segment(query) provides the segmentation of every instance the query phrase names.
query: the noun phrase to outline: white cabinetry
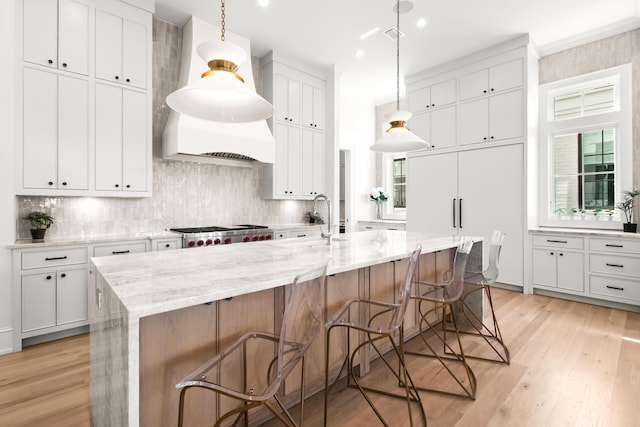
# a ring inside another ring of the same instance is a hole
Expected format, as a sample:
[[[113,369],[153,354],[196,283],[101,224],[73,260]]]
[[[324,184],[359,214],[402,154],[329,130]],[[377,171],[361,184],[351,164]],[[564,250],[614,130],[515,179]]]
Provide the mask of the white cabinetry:
[[[325,130],[325,83],[323,79],[308,72],[287,65],[274,59],[272,52],[263,59],[264,94],[266,99],[274,103],[275,113],[268,121],[276,142],[276,159],[274,164],[263,166],[263,197],[269,199],[312,199],[318,194],[325,192],[326,184],[327,147]]]
[[[151,247],[153,251],[162,251],[167,250],[180,249],[182,240],[181,238],[164,238],[160,239],[152,239],[151,243]]]
[[[94,246],[94,256],[96,257],[116,255],[123,255],[135,253],[141,253],[146,252],[149,250],[147,241],[132,241],[128,242],[122,242],[99,245]]]
[[[413,113],[413,117],[409,120],[408,125],[412,132],[426,141],[431,148],[440,148],[455,147],[457,139],[456,134],[457,118],[456,93],[456,78],[429,85],[431,81],[419,81],[408,87],[407,94],[409,111]]]
[[[459,123],[459,141],[460,145],[489,142],[519,138],[524,136],[524,97],[522,89],[511,92],[489,96],[460,104]]]
[[[89,62],[89,6],[83,2],[72,0],[23,0],[23,61],[81,74],[87,75]]]
[[[147,58],[149,50],[149,42],[147,38],[147,29],[142,25],[111,13],[96,9],[95,28],[96,58],[96,78],[97,78],[142,88],[147,88]]]
[[[150,183],[148,183],[150,150],[148,131],[148,124],[147,93],[96,83],[95,97],[96,101],[96,134],[95,149],[96,190],[135,192],[146,192]]]
[[[589,291],[592,297],[636,305],[640,305],[640,239],[608,238],[601,238],[591,237],[590,242],[589,269]]]
[[[545,235],[534,235],[532,239],[532,280],[534,287],[547,288],[556,288],[567,291],[581,293],[585,292],[584,253],[584,238],[580,237]]]
[[[522,58],[517,58],[505,62],[475,71],[469,73],[461,76],[459,81],[460,91],[460,100],[462,101],[516,88],[524,86],[524,62]]]
[[[23,158],[22,163],[23,168],[22,187],[31,189],[89,190],[89,140],[88,117],[88,80],[25,67],[24,72]]]
[[[478,236],[484,237],[484,256],[488,258],[490,238],[494,230],[502,230],[506,235],[500,261],[500,282],[522,286],[524,282],[523,272],[524,254],[523,146],[519,144],[450,153],[409,156],[407,169],[410,174],[407,184],[407,230]]]
[[[405,222],[397,221],[391,222],[393,221],[358,221],[358,231],[379,230],[379,229],[386,230],[405,230],[406,226]]]

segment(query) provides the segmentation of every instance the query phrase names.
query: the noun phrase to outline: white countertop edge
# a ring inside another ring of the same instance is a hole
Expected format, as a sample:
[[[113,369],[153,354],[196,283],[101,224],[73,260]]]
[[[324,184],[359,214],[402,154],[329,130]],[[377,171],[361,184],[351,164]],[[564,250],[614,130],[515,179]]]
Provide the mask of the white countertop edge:
[[[603,237],[631,238],[640,239],[640,233],[631,233],[620,230],[585,229],[567,228],[543,227],[534,227],[527,230],[531,233],[565,234],[570,235],[584,236]]]
[[[20,249],[43,248],[55,246],[87,245],[117,242],[131,241],[151,240],[169,238],[181,238],[182,234],[169,231],[162,231],[160,232],[152,232],[132,234],[107,236],[83,236],[52,238],[46,238],[41,242],[34,242],[30,239],[18,239],[14,244],[5,246],[9,249]]]

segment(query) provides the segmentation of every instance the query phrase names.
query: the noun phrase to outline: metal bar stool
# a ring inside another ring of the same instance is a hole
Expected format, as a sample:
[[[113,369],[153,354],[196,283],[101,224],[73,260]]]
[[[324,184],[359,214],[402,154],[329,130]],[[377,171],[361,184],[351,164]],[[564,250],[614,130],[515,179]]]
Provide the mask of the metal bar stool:
[[[296,423],[283,405],[277,393],[286,378],[301,360],[302,365],[299,424],[303,419],[304,387],[304,355],[321,330],[322,316],[322,286],[326,276],[327,260],[322,265],[296,277],[291,285],[282,320],[279,336],[266,332],[252,332],[244,335],[234,343],[188,375],[176,385],[180,392],[179,418],[178,425],[182,426],[184,418],[184,406],[186,391],[194,387],[202,388],[236,400],[239,404],[234,408],[218,416],[215,426],[219,426],[226,420],[235,417],[231,424],[236,425],[244,417],[244,425],[249,426],[249,410],[263,405],[277,417],[284,425],[296,427]],[[266,363],[260,363],[260,355],[275,355],[271,360],[263,359]]]
[[[416,386],[420,390],[429,391],[475,399],[475,395],[477,382],[474,374],[467,362],[457,326],[453,309],[455,303],[462,297],[464,288],[464,274],[469,253],[473,244],[472,240],[463,238],[456,251],[453,266],[453,271],[446,274],[442,283],[415,282],[411,298],[417,301],[420,316],[419,335],[429,351],[406,351],[405,354],[436,359],[453,379],[458,392],[436,387]],[[434,339],[444,347],[442,353],[436,350],[430,339]],[[454,332],[455,340],[447,340],[447,331]],[[447,329],[446,322],[447,318],[451,319],[452,329]],[[436,316],[440,310],[443,316]],[[435,316],[437,320],[429,319]]]
[[[471,354],[467,354],[467,357],[500,363],[510,364],[510,355],[507,347],[504,342],[495,313],[494,306],[491,295],[491,286],[496,282],[499,272],[498,264],[503,241],[505,236],[503,232],[497,230],[493,233],[490,247],[488,268],[483,271],[466,271],[464,293],[461,299],[462,305],[462,311],[468,320],[473,329],[472,331],[465,331],[464,333],[482,337],[483,341],[487,344],[496,355],[496,357],[488,357]],[[491,325],[487,325],[470,307],[467,300],[476,293],[484,291],[488,301],[491,314]]]
[[[396,344],[393,336],[401,331],[405,314],[409,299],[410,290],[415,279],[415,272],[422,245],[418,245],[416,249],[412,252],[404,283],[399,289],[396,302],[392,303],[372,300],[354,299],[347,301],[334,317],[326,325],[325,381],[324,412],[324,426],[328,425],[329,366],[330,344],[331,331],[335,328],[347,328],[347,353],[335,382],[337,382],[346,365],[347,369],[347,386],[358,389],[384,426],[394,425],[387,422],[369,397],[368,391],[406,400],[410,419],[413,426],[411,403],[417,404],[423,424],[426,426],[426,417],[420,397],[409,375],[404,362],[404,349],[402,339]],[[398,385],[402,391],[396,393],[378,388],[366,387],[359,382],[355,373],[355,365],[359,351],[369,345],[374,349],[384,364],[395,377]],[[394,369],[376,345],[380,340],[388,340],[393,348],[393,353],[397,356],[399,363],[398,370]],[[366,338],[351,351],[349,330],[363,331]]]

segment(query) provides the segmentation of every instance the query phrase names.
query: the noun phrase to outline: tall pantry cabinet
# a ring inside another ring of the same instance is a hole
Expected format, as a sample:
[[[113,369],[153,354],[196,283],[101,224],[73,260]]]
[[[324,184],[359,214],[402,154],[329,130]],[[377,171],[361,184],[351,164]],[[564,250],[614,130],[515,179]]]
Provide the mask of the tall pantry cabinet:
[[[22,96],[17,98],[22,104],[17,113],[22,125],[18,127],[16,195],[142,197],[151,195],[152,158],[151,111],[151,43],[152,13],[116,0],[17,0],[22,25],[17,35]]]
[[[537,56],[526,35],[517,39],[435,69],[407,77],[407,90],[408,104],[414,115],[408,125],[429,142],[430,148],[408,154],[407,177],[407,230],[484,237],[485,266],[488,258],[490,240],[494,230],[499,229],[506,233],[500,260],[500,282],[518,286],[524,286],[525,246],[527,231],[527,154],[529,144],[535,144],[537,110],[528,109],[528,97],[537,97]],[[416,103],[414,99],[424,99],[428,93],[446,102],[430,102]]]

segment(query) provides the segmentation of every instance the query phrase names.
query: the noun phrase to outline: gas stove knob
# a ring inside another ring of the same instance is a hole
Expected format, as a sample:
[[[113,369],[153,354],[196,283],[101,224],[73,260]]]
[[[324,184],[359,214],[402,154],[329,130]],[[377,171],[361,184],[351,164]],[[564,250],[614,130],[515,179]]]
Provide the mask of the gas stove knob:
[[[243,239],[244,242],[248,242],[252,239],[248,236],[245,236]]]
[[[213,243],[216,245],[220,244],[221,242],[220,238],[216,238]]]
[[[272,238],[272,236],[270,235],[266,235],[265,238],[267,240],[271,240]]]
[[[259,240],[265,240],[265,236],[264,235],[260,235]]]
[[[204,241],[202,240],[198,240],[197,243],[198,246],[200,246],[204,245]]]
[[[226,244],[230,244],[232,241],[232,239],[228,237],[224,239],[224,243]]]
[[[252,238],[253,241],[255,241],[259,240],[259,236],[258,235],[254,235]]]
[[[196,242],[192,240],[188,242],[188,246],[191,247],[195,246]]]
[[[207,244],[205,245],[211,245],[213,243],[212,240],[213,239],[207,239],[205,243]]]

